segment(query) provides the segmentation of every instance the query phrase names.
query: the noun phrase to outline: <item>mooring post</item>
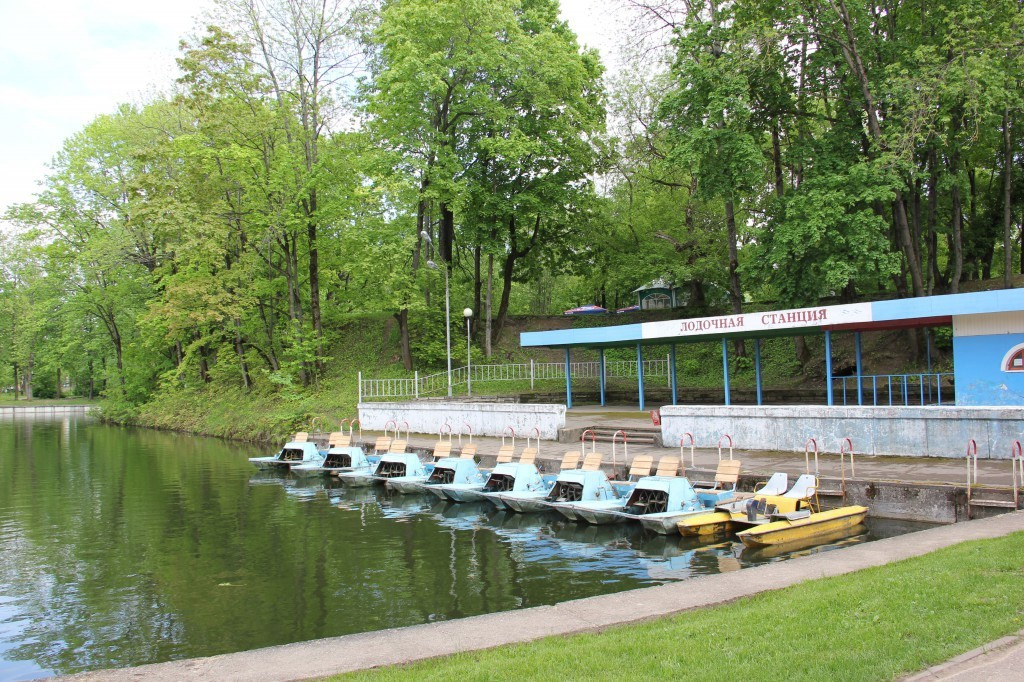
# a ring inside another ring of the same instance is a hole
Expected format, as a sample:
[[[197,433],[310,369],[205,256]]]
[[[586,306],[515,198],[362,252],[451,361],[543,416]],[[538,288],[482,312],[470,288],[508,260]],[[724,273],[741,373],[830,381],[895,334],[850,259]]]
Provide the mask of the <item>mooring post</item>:
[[[670,382],[672,405],[678,405],[676,366],[676,344],[670,344],[669,362]]]
[[[642,412],[645,408],[644,397],[644,376],[642,352],[642,346],[639,342],[637,345],[637,359],[639,406],[639,408]]]
[[[856,363],[857,385],[857,400],[858,406],[863,406],[863,397],[862,378],[863,374],[862,369],[862,349],[861,332],[855,332],[855,347]]]
[[[722,344],[723,373],[724,381],[724,397],[726,407],[731,405],[729,378],[727,341],[724,337],[721,342]]]
[[[832,360],[831,337],[831,331],[825,331],[825,354],[826,370],[827,392],[827,406],[834,406],[832,379]]]
[[[572,407],[571,373],[570,362],[570,352],[569,348],[566,348],[565,353],[565,369],[566,391],[566,403],[567,409],[571,409]]]
[[[600,399],[600,406],[606,406],[606,375],[605,352],[604,348],[599,348],[599,377]]]
[[[760,341],[759,337],[754,339],[755,363],[756,395],[756,402],[758,406],[761,406],[763,402],[762,397],[762,371],[761,364]]]

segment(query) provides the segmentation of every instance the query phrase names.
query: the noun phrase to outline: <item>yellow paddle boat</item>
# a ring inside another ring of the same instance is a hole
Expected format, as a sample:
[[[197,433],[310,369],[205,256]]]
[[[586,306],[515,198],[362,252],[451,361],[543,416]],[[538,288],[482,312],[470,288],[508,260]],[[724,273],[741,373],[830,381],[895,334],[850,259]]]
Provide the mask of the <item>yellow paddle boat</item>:
[[[808,540],[831,534],[837,531],[856,528],[862,523],[868,511],[866,507],[854,505],[824,511],[814,512],[804,510],[788,513],[777,513],[771,516],[771,521],[740,532],[736,534],[746,547],[764,547]]]
[[[788,478],[785,473],[776,473],[760,487],[755,490],[753,498],[744,499],[715,506],[715,511],[682,519],[676,524],[681,535],[691,537],[707,537],[729,533],[769,522],[771,513],[794,513],[808,507],[817,487],[816,478],[812,475],[802,475],[787,492]]]

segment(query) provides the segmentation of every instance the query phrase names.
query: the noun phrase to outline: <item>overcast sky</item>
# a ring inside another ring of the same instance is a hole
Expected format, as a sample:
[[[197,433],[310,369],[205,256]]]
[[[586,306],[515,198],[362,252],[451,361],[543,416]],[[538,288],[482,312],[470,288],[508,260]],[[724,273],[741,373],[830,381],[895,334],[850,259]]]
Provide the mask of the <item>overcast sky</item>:
[[[210,0],[56,0],[45,2],[0,0],[0,212],[13,203],[31,201],[49,162],[65,140],[98,115],[113,112],[119,103],[144,101],[173,82],[178,41],[192,30],[199,15],[212,4]],[[607,63],[613,58],[621,26],[617,26],[614,0],[562,0],[562,13],[583,43],[600,49]]]

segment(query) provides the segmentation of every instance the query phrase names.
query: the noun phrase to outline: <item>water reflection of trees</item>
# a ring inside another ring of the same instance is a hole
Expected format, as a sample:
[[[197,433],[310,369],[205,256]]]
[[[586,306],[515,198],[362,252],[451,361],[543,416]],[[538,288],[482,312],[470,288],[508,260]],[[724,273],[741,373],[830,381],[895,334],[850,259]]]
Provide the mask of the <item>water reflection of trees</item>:
[[[323,482],[296,483],[287,478],[257,483],[245,458],[259,449],[170,434],[71,422],[0,423],[0,579],[9,598],[2,606],[7,624],[18,622],[2,656],[8,660],[33,660],[42,668],[61,673],[210,654],[547,603],[609,591],[602,571],[573,571],[571,580],[550,573],[551,563],[535,564],[523,559],[518,543],[479,528],[446,526],[431,516],[429,503],[392,499],[378,491],[341,490]],[[396,513],[419,504],[419,509],[396,519]],[[617,589],[644,584],[630,578]]]

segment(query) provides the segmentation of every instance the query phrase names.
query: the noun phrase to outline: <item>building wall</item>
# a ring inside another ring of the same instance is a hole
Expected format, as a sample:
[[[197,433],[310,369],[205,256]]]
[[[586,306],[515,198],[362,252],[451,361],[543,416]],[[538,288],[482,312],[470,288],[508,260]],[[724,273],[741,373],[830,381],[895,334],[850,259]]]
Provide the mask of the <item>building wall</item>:
[[[1024,406],[1024,364],[1018,356],[1016,365],[1013,361],[1017,351],[1024,351],[1024,313],[1011,313],[959,316],[953,318],[954,371],[956,386],[956,404],[964,406]]]

